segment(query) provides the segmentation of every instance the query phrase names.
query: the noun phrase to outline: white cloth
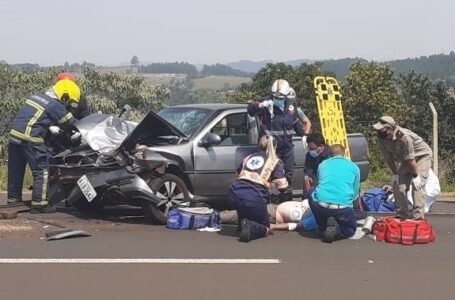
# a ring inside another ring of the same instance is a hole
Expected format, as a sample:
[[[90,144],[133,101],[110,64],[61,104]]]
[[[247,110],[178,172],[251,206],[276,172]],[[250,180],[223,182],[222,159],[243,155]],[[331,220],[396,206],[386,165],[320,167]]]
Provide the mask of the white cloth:
[[[358,227],[357,226],[356,231],[353,236],[352,236],[348,239],[357,240],[363,238],[366,234],[362,229],[362,227]]]
[[[423,188],[424,185],[420,177],[421,176],[416,176],[416,177],[412,179],[412,182],[416,190],[419,191]]]
[[[393,187],[395,185],[393,184],[398,184],[399,176],[397,175],[393,175],[391,181]]]
[[[260,109],[261,108],[263,107],[268,108],[272,107],[273,109],[273,100],[265,100],[259,104]]]
[[[424,187],[425,197],[425,202],[424,213],[428,213],[432,205],[433,205],[441,191],[439,180],[435,173],[430,168],[429,172],[429,176],[426,183]],[[411,204],[413,204],[412,191],[412,187],[411,185],[410,189],[407,194],[408,200],[409,200]]]
[[[57,126],[51,126],[49,127],[49,131],[50,131],[52,135],[58,135],[61,131],[61,129]]]
[[[306,149],[308,145],[307,144],[307,136],[305,135],[303,136],[302,137],[302,141],[304,149]]]

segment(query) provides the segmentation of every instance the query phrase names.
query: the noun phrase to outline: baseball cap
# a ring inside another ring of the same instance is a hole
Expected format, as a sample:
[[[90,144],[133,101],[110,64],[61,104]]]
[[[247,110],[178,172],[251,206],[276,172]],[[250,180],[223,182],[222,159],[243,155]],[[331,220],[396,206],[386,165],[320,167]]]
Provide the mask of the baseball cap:
[[[392,128],[392,126],[396,126],[396,123],[392,117],[388,116],[384,116],[379,119],[379,122],[375,123],[373,126],[374,129],[378,131],[383,129],[386,128]]]

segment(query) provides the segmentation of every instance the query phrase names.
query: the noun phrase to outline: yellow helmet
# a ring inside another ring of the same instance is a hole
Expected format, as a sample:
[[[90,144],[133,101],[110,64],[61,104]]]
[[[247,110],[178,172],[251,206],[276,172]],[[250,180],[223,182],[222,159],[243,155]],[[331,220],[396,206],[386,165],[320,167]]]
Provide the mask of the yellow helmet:
[[[81,92],[80,89],[76,83],[72,81],[67,79],[62,79],[64,80],[59,80],[53,87],[53,89],[59,101],[70,101],[78,103],[80,99]]]

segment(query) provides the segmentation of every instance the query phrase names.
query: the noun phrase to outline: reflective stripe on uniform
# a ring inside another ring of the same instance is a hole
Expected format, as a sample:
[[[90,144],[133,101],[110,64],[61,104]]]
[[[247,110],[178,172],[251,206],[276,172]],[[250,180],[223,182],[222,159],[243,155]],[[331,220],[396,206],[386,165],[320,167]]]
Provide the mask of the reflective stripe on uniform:
[[[27,105],[31,106],[36,109],[36,111],[34,115],[30,120],[28,123],[24,134],[27,136],[31,136],[32,126],[33,128],[33,126],[43,113],[45,109],[44,108],[44,107],[30,100],[27,100],[26,103]]]
[[[69,113],[67,114],[58,121],[59,124],[61,124],[66,122],[72,119],[73,117],[72,113]]]
[[[246,170],[242,170],[238,178],[239,179],[241,179],[246,180],[251,182],[256,183],[263,186],[269,189],[270,183],[263,178],[256,172]]]
[[[12,129],[10,132],[10,135],[17,138],[21,139],[21,140],[30,142],[35,143],[40,143],[40,144],[44,143],[44,139],[41,137],[33,137]]]
[[[288,182],[286,178],[282,178],[278,179],[274,179],[273,182],[274,183],[276,184],[278,189],[284,189],[288,187]]]
[[[294,135],[296,131],[292,130],[279,131],[273,130],[264,130],[264,132],[268,135],[279,136],[290,135]]]
[[[36,95],[35,95],[31,97],[33,98],[33,99],[37,101],[42,103],[42,104],[46,105],[50,102],[48,100],[40,96]]]
[[[33,143],[44,143],[44,141],[42,137],[35,137],[31,136],[32,127],[41,116],[44,112],[45,108],[39,104],[31,100],[26,100],[26,104],[32,107],[37,110],[36,111],[34,115],[29,121],[25,129],[25,132],[23,133],[13,129],[10,131],[10,135],[19,139]]]
[[[245,167],[245,163],[247,159],[249,159],[249,157],[244,160],[244,165],[243,169],[240,173],[238,179],[242,179],[250,181],[261,185],[267,188],[271,187],[270,186],[270,179],[272,176],[273,171],[278,163],[279,163],[279,159],[270,157],[268,158],[263,167],[260,174],[256,172],[247,170]]]
[[[43,180],[42,191],[42,195],[41,200],[46,202],[47,204],[47,194],[48,180],[49,174],[48,170],[43,170]]]
[[[46,206],[48,205],[48,201],[47,200],[44,200],[40,201],[32,201],[31,204],[33,206]]]

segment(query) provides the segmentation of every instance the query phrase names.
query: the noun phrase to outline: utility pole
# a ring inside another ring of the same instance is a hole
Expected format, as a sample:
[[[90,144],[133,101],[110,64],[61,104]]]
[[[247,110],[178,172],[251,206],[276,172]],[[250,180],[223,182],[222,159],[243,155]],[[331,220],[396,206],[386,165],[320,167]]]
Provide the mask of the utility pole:
[[[433,157],[433,170],[437,177],[438,175],[438,114],[433,103],[429,101],[429,105],[431,109],[433,117]]]

